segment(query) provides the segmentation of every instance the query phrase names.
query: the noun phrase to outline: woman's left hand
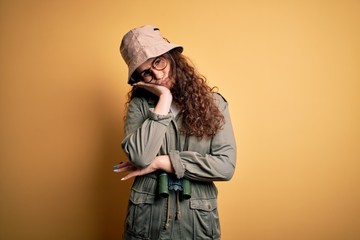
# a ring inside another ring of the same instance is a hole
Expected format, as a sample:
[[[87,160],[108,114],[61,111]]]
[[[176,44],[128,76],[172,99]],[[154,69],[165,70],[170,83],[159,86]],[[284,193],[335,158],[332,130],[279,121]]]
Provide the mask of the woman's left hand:
[[[130,162],[124,162],[114,166],[114,172],[118,173],[125,172],[129,172],[126,176],[121,179],[122,180],[127,180],[131,178],[136,176],[140,176],[148,174],[160,169],[164,171],[169,173],[173,173],[174,171],[171,164],[170,159],[168,155],[160,155],[162,156],[157,156],[152,162],[150,165],[144,168],[138,168],[135,166]]]

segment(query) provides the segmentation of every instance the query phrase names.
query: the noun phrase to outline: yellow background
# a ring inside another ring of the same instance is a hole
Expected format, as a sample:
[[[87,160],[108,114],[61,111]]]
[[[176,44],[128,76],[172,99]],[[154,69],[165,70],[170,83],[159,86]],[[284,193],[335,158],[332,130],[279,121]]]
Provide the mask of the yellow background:
[[[191,58],[213,86],[217,86],[229,102],[238,148],[237,170],[231,182],[217,183],[223,240],[354,240],[360,237],[360,2],[343,0],[335,1],[253,1],[237,0],[209,1],[202,0],[162,1],[84,1],[42,1],[0,0],[0,188],[0,240],[34,239],[39,240],[85,240],[119,239],[122,231],[129,191],[131,182],[120,182],[121,176],[112,173],[112,166],[125,158],[120,147],[123,132],[124,104],[129,87],[126,83],[126,67],[118,51],[121,37],[131,28],[146,24],[156,24],[168,39],[185,47],[184,53]]]

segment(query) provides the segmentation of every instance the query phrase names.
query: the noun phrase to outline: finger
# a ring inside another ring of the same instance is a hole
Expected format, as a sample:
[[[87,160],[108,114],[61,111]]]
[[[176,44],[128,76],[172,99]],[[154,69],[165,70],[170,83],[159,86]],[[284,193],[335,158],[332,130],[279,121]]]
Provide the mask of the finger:
[[[136,176],[140,176],[146,174],[148,172],[147,169],[148,168],[143,169],[139,169],[135,168],[134,169],[129,171],[129,172],[126,176],[121,179],[122,180],[126,180]]]
[[[120,167],[123,163],[124,162],[120,162],[119,164],[113,166],[113,169],[116,169]]]
[[[143,87],[150,86],[152,85],[148,83],[147,83],[140,81],[142,82],[138,82],[134,84],[133,85],[133,86],[140,87],[145,88]]]
[[[138,86],[150,86],[155,85],[153,83],[149,82],[140,81],[135,84],[133,85]]]
[[[138,170],[134,170],[136,171],[133,171],[126,175],[125,177],[121,178],[121,181],[124,181],[129,179],[133,177],[141,175],[140,172],[142,171]]]
[[[129,171],[134,171],[138,169],[134,166],[132,165],[128,165],[130,166],[123,166],[119,168],[112,170],[116,173],[126,172]]]
[[[117,169],[125,166],[132,165],[132,163],[130,162],[121,162],[118,164],[113,166],[113,169]]]
[[[113,171],[117,173],[122,172],[128,171],[132,171],[138,169],[130,162],[126,162],[118,165],[115,165]]]
[[[158,88],[156,87],[160,86],[159,84],[155,83],[150,83],[140,82],[135,85],[138,87],[140,87],[148,90]]]
[[[133,177],[133,175],[129,174],[124,177],[120,179],[122,180],[120,181],[125,181]]]

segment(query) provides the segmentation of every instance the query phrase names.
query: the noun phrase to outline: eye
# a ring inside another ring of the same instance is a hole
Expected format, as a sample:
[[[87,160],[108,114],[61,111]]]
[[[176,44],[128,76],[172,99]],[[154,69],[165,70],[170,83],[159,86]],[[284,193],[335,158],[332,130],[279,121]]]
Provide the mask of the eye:
[[[158,58],[154,60],[153,65],[155,68],[161,65],[162,65],[162,59],[160,58]]]
[[[152,76],[152,73],[150,69],[146,69],[148,70],[144,70],[141,74],[142,77],[144,78],[150,76]]]

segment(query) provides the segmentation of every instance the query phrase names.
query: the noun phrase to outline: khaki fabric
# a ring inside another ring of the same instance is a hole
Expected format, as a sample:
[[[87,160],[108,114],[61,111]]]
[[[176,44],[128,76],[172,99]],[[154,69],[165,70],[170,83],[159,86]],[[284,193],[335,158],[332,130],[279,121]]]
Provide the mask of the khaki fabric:
[[[236,146],[227,101],[219,94],[214,94],[214,98],[225,117],[225,126],[214,137],[199,139],[197,137],[180,135],[181,121],[181,115],[174,118],[172,114],[164,115],[157,115],[152,110],[156,104],[156,100],[147,100],[143,98],[135,98],[130,102],[126,122],[126,135],[122,142],[122,146],[130,161],[138,167],[147,167],[157,155],[169,155],[177,178],[185,177],[191,181],[191,198],[186,200],[181,198],[181,195],[173,191],[169,194],[169,198],[161,198],[158,194],[158,172],[136,178],[132,186],[124,232],[122,239],[220,239],[220,226],[217,205],[217,190],[213,181],[225,181],[230,180],[234,173],[236,158]]]
[[[171,43],[165,38],[161,34],[159,28],[151,25],[146,25],[131,30],[125,34],[121,42],[120,48],[120,52],[124,60],[128,67],[128,83],[131,84],[135,83],[131,78],[132,75],[137,68],[146,61],[151,58],[159,56],[175,48],[182,53],[183,47],[179,45]]]

